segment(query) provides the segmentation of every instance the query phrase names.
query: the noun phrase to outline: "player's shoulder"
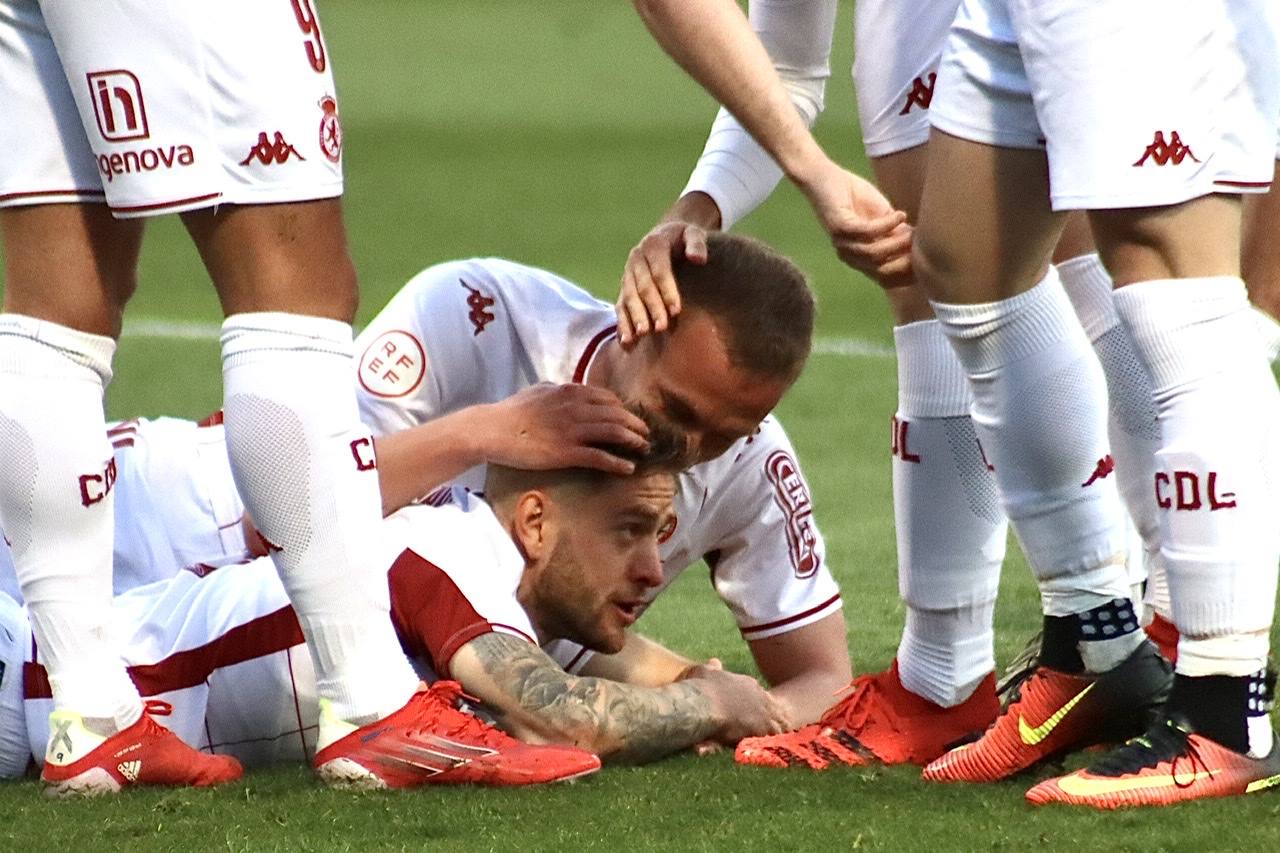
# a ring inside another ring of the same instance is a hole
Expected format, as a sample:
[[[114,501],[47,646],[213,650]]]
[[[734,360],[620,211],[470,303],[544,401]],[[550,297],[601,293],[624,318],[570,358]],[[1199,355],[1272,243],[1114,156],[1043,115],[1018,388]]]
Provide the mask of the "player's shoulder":
[[[448,294],[459,296],[462,302],[473,309],[488,307],[498,301],[509,303],[599,303],[596,299],[575,283],[546,269],[496,257],[474,257],[444,262],[427,267],[409,280],[404,289],[420,296]]]
[[[510,538],[490,507],[479,494],[461,486],[444,486],[429,495],[420,502],[398,510],[384,521],[388,549],[396,553],[408,549],[439,563],[447,572],[450,568],[444,564],[473,564],[480,559],[495,559],[513,547]]]

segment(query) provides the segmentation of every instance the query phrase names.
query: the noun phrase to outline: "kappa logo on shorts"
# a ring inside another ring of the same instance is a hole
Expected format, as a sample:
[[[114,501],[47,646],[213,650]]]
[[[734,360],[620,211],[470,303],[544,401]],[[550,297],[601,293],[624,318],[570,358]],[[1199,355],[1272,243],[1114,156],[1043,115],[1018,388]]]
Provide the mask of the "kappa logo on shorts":
[[[247,166],[255,159],[263,166],[268,166],[273,164],[281,165],[287,162],[292,155],[303,161],[306,160],[293,145],[287,142],[280,131],[275,131],[273,140],[269,140],[267,132],[260,132],[257,143],[251,147],[247,156],[238,165]]]
[[[930,72],[927,76],[927,83],[923,77],[916,77],[913,82],[912,89],[907,95],[906,103],[898,115],[904,116],[909,114],[913,106],[918,106],[922,109],[930,108],[937,76],[936,72]]]
[[[469,285],[460,278],[459,283],[470,293],[466,301],[470,310],[468,317],[475,330],[472,336],[477,336],[484,330],[488,323],[496,319],[496,315],[488,309],[495,304],[495,299],[484,295],[481,291]]]
[[[338,163],[341,157],[342,141],[342,132],[338,115],[336,98],[327,95],[320,100],[319,105],[323,114],[319,127],[319,141],[320,147],[327,159],[334,163]]]
[[[774,489],[774,499],[786,518],[786,535],[796,578],[809,578],[817,571],[821,560],[816,550],[816,536],[812,521],[812,503],[808,488],[800,474],[797,464],[789,453],[779,450],[769,456],[765,464],[765,472]]]
[[[150,134],[141,84],[137,76],[126,68],[91,72],[86,75],[99,131],[106,141],[117,142],[150,138]]]
[[[406,396],[418,388],[424,378],[427,361],[425,351],[420,341],[411,333],[399,330],[392,330],[382,334],[367,347],[361,358],[358,374],[359,383],[367,392],[381,398],[397,398]]]
[[[1197,163],[1201,162],[1194,154],[1191,148],[1183,143],[1177,130],[1171,131],[1169,139],[1165,138],[1163,131],[1156,131],[1152,143],[1147,146],[1141,158],[1131,165],[1135,167],[1144,166],[1150,159],[1158,166],[1164,166],[1168,164],[1179,165],[1188,157],[1193,161]]]

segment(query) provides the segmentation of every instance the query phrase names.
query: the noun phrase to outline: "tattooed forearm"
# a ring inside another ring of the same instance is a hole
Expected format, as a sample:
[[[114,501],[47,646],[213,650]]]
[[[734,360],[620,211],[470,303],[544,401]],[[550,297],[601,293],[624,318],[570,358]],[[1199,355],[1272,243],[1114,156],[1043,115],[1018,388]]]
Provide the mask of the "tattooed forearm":
[[[708,739],[716,733],[720,725],[713,702],[704,687],[691,680],[658,687],[642,687],[596,678],[574,676],[566,672],[539,648],[509,635],[493,633],[472,640],[463,650],[474,656],[489,689],[477,692],[493,694],[484,698],[505,718],[516,718],[549,739],[572,742],[595,751],[607,760],[638,763],[652,760]]]

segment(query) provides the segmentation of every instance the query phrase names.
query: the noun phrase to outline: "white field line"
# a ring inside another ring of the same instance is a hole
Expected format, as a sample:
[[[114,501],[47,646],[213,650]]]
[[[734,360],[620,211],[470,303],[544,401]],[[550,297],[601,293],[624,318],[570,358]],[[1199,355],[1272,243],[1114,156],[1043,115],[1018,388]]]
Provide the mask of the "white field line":
[[[218,341],[220,333],[220,324],[212,323],[150,319],[126,319],[122,337],[131,338],[190,341]],[[892,359],[896,355],[891,347],[856,337],[817,337],[814,342],[813,352],[817,355],[829,355],[850,358]]]

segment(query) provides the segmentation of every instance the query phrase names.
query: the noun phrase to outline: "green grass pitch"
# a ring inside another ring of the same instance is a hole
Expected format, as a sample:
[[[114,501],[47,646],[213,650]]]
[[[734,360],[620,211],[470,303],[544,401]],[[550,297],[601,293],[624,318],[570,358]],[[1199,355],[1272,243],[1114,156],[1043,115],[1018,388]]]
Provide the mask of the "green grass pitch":
[[[715,105],[654,46],[628,3],[584,0],[321,0],[325,30],[338,77],[345,131],[350,239],[363,282],[362,319],[367,320],[410,275],[432,262],[473,255],[500,255],[549,267],[611,299],[626,253],[679,191],[702,144]],[[1106,816],[1059,809],[1032,810],[1021,799],[1029,778],[986,787],[928,787],[913,769],[834,770],[821,774],[740,769],[724,754],[707,758],[677,757],[646,768],[615,768],[562,787],[509,791],[454,789],[357,796],[322,790],[302,767],[253,772],[242,783],[214,792],[137,792],[100,802],[48,803],[30,781],[0,786],[0,848],[4,850],[489,850],[666,849],[799,850],[1212,850],[1273,849],[1280,837],[1280,795]],[[839,265],[798,193],[787,186],[741,226],[793,256],[812,274],[820,295],[820,349],[780,410],[804,461],[833,568],[845,592],[849,642],[856,670],[880,670],[894,654],[903,613],[896,594],[888,425],[896,396],[888,313],[877,288]],[[177,221],[154,222],[108,402],[110,415],[204,415],[220,404],[218,352],[214,338],[156,337],[154,320],[215,325],[219,318],[213,291]],[[693,656],[719,655],[732,668],[751,672],[750,656],[697,566],[642,620],[641,630]],[[821,140],[839,160],[864,170],[849,85],[853,3],[843,3]],[[998,616],[999,656],[1006,661],[1037,626],[1034,591],[1024,562],[1010,556]]]

